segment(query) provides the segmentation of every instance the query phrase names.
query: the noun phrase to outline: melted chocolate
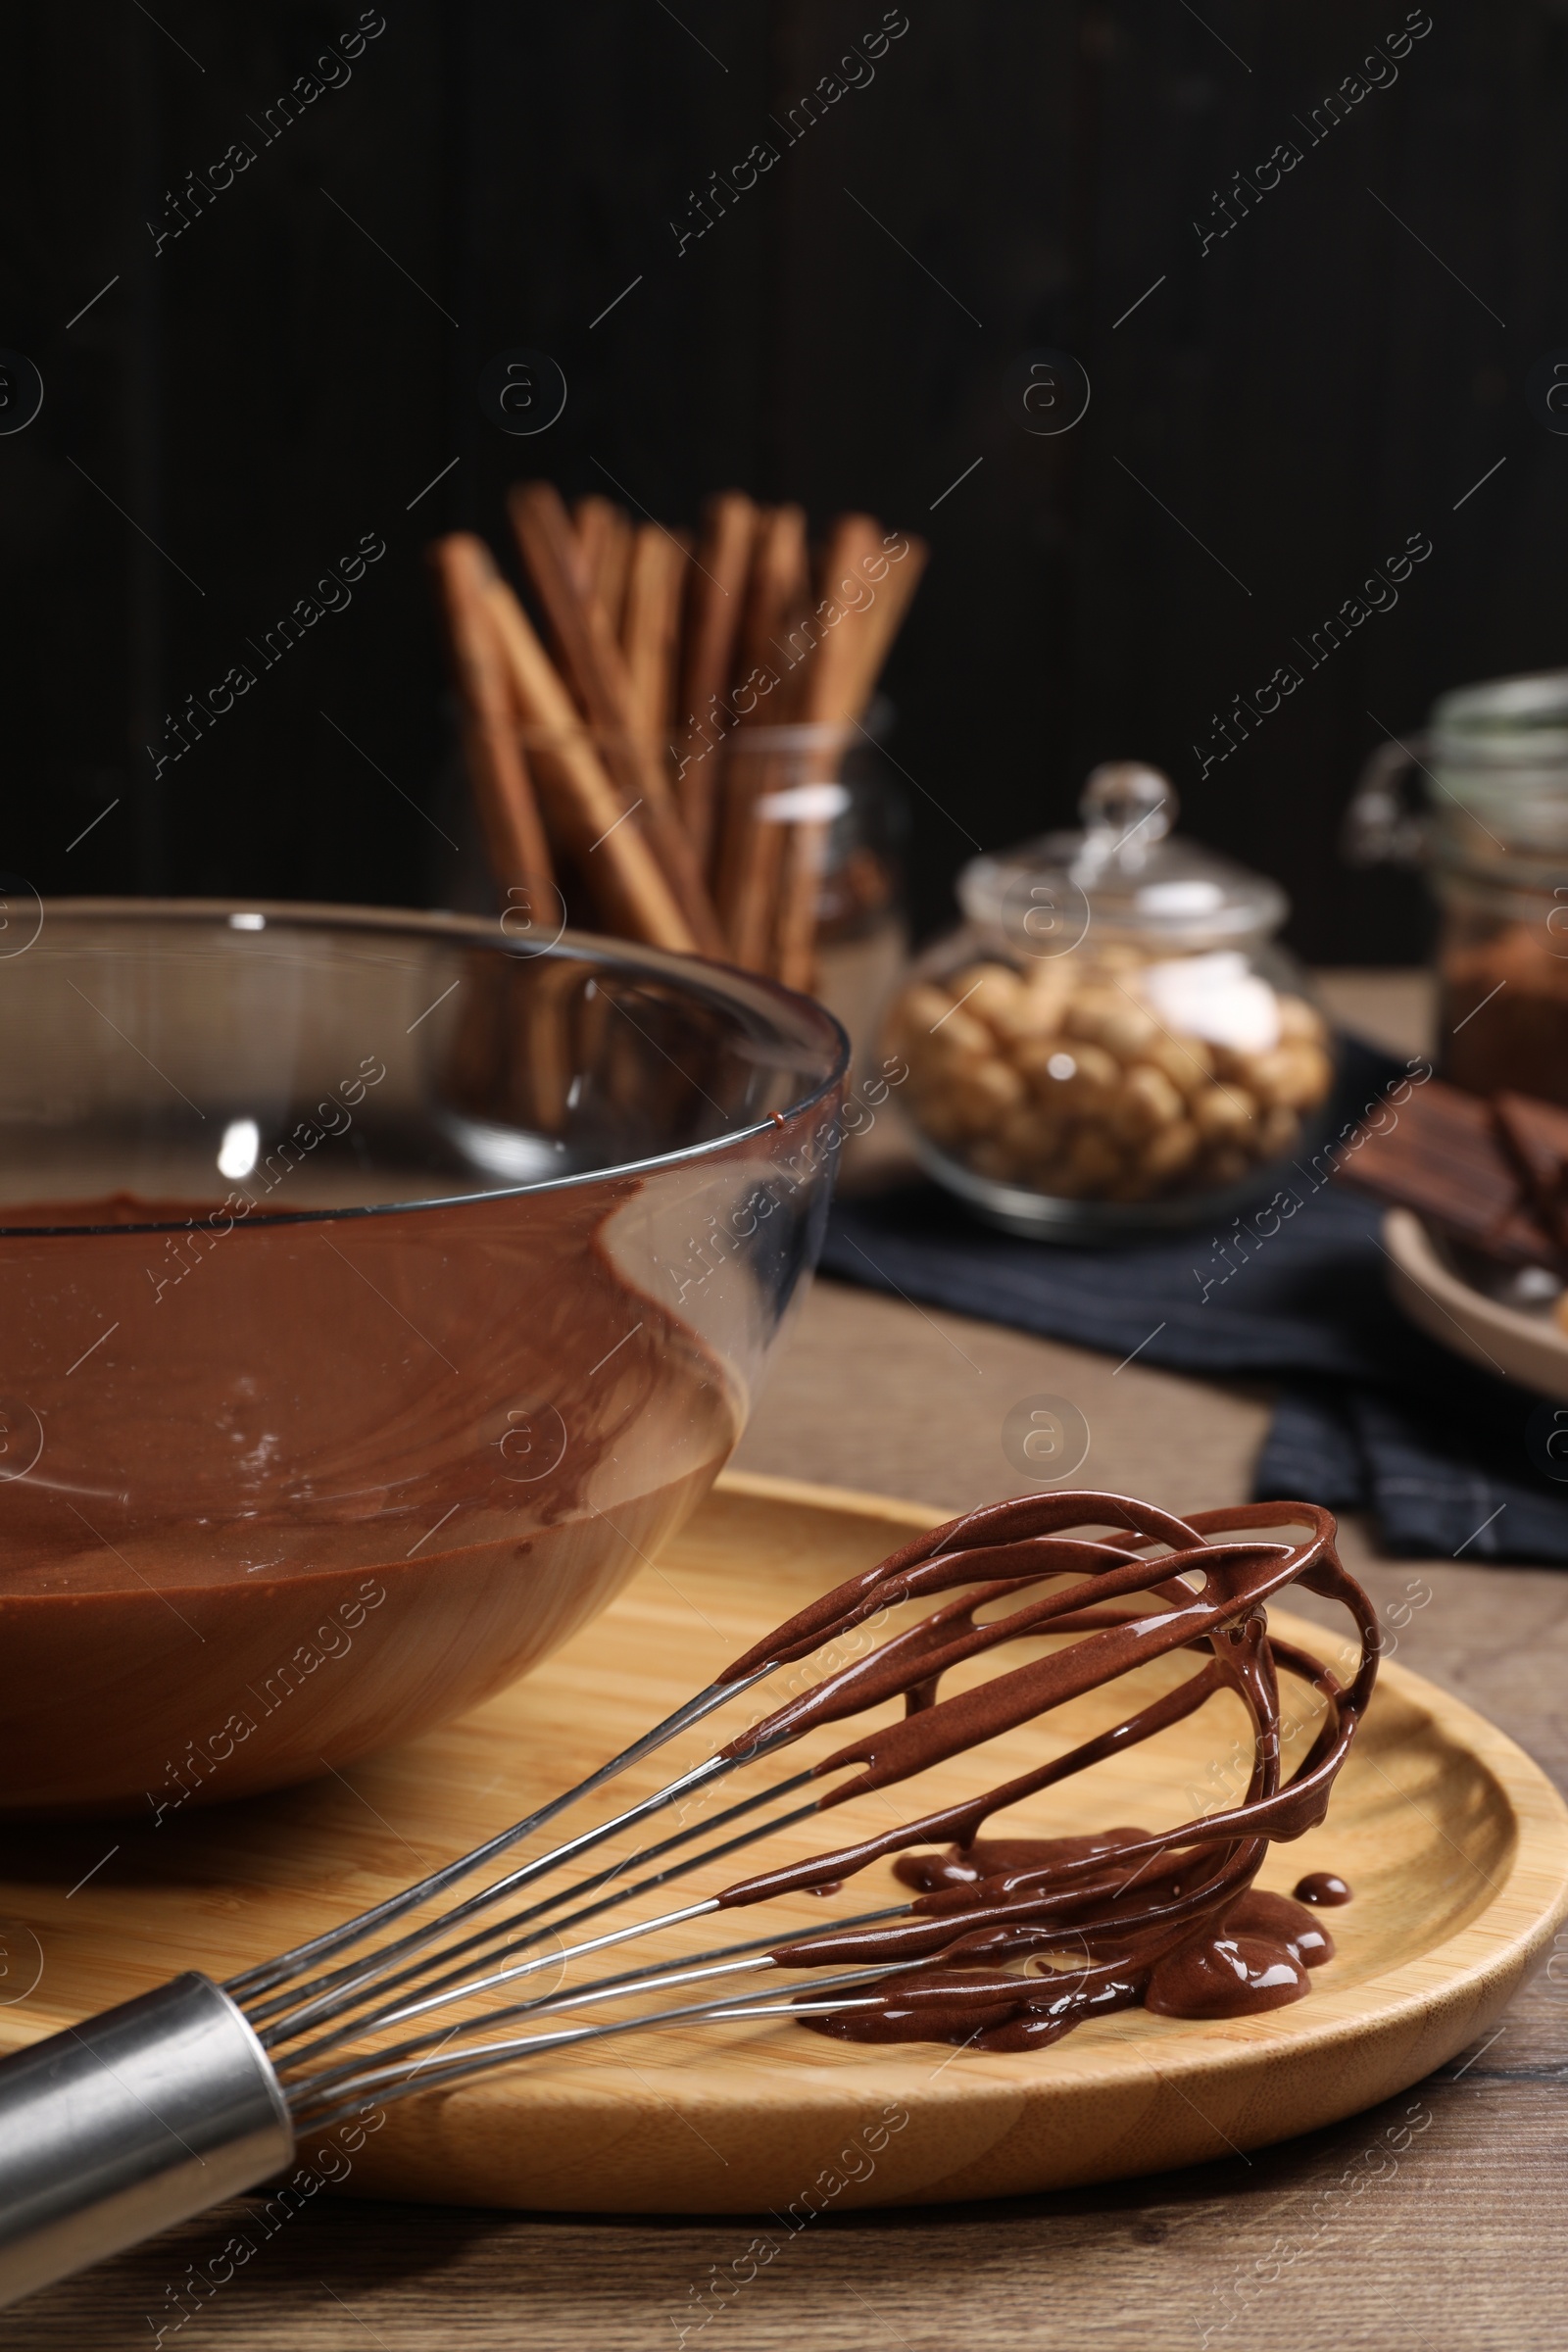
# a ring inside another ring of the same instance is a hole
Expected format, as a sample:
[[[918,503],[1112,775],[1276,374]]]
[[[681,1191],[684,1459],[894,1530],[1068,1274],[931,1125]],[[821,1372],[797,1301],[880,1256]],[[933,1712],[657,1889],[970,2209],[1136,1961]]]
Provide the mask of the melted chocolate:
[[[1043,1868],[1095,1855],[1110,1855],[1125,1846],[1145,1841],[1150,1834],[1140,1829],[1114,1829],[1092,1835],[1045,1839],[977,1840],[967,1847],[954,1846],[941,1853],[918,1852],[902,1857],[894,1866],[894,1877],[924,1893],[952,1886],[970,1886],[985,1879]]]
[[[629,1282],[612,1257],[612,1219],[642,1188],[633,1178],[362,1216],[288,1218],[121,1196],[0,1213],[0,1811],[132,1810],[160,1821],[172,1811],[298,1780],[448,1717],[513,1681],[583,1623],[690,1512],[734,1445],[738,1417],[724,1373],[687,1326]],[[178,1220],[174,1233],[129,1228]]]
[[[1006,2050],[1052,2041],[1088,2017],[1138,2003],[1174,2017],[1224,2018],[1266,2010],[1303,1997],[1309,1969],[1332,1958],[1333,1941],[1307,1909],[1252,1885],[1272,1839],[1293,1839],[1318,1824],[1375,1684],[1380,1636],[1368,1598],[1336,1559],[1331,1515],[1305,1503],[1260,1504],[1179,1519],[1124,1497],[1091,1493],[1018,1498],[949,1522],[811,1605],[727,1670],[732,1677],[804,1656],[877,1611],[962,1586],[963,1592],[778,1709],[720,1752],[741,1759],[791,1743],[806,1732],[903,1696],[904,1717],[867,1729],[812,1768],[817,1775],[844,1775],[817,1801],[824,1807],[908,1778],[1161,1657],[1193,1651],[1198,1669],[1107,1730],[995,1788],[830,1851],[740,1881],[717,1898],[732,1907],[846,1880],[887,1856],[917,1898],[894,1918],[794,1938],[770,1955],[781,1968],[886,1967],[890,1974],[832,2012],[801,2021],[850,2040],[933,2039]],[[981,1838],[988,1818],[1183,1720],[1224,1690],[1242,1699],[1255,1730],[1251,1775],[1243,1802],[1160,1834],[1130,1828],[1048,1839]],[[1316,1656],[1268,1636],[1265,1601],[1295,1580],[1348,1608],[1361,1641],[1356,1675],[1347,1688]],[[1282,1778],[1280,1674],[1312,1686],[1326,1701],[1316,1739],[1288,1781]],[[1048,1634],[1073,1640],[943,1698],[942,1677],[998,1646]],[[907,1852],[944,1837],[946,1852]],[[1301,1885],[1344,1886],[1328,1873]]]
[[[1352,1889],[1343,1878],[1328,1872],[1314,1872],[1302,1877],[1293,1889],[1294,1898],[1299,1902],[1320,1906],[1336,1906],[1345,1904],[1352,1898]]]
[[[950,1980],[952,2002],[920,2010],[901,2000],[801,2021],[846,2040],[932,2039],[994,2049],[1018,2049],[1056,2039],[1084,2017],[1142,2003],[1157,2013],[1188,2018],[1230,2017],[1284,2005],[1307,1992],[1306,1970],[1333,1958],[1333,1940],[1311,1915],[1291,1899],[1251,1887],[1226,1908],[1217,1924],[1164,1951],[1152,1967],[1137,1965],[1137,1938],[1115,1933],[1114,1915],[1147,1907],[1150,1881],[1126,1886],[1110,1905],[1113,1927],[1081,1937],[1083,1966],[1076,1970],[1059,1959],[1053,1973],[1019,1980],[1009,2007],[966,1991],[961,1972]],[[925,1891],[975,1885],[983,1880],[1051,1869],[1064,1862],[1109,1856],[1149,1840],[1149,1832],[1129,1829],[1062,1838],[979,1841],[972,1847],[905,1856],[894,1867],[895,1877]],[[966,1952],[993,1960],[1028,1948],[1030,1930],[1011,1936],[1004,1926],[963,1938]],[[1074,2005],[1075,1981],[1119,1942],[1135,1947],[1127,1966],[1098,1979],[1084,2003]],[[1173,1894],[1180,1891],[1179,1880],[1162,1882]],[[1152,1942],[1158,1933],[1145,1928],[1142,1939]],[[1014,1898],[1026,1907],[1027,1891]]]

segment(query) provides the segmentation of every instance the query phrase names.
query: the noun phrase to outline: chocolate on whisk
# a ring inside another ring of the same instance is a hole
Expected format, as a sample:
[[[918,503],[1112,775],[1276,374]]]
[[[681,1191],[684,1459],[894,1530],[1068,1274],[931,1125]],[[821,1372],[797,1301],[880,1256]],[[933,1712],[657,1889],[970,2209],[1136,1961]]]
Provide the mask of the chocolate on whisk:
[[[851,2038],[952,2038],[1004,2048],[1054,2039],[1087,2016],[1139,2001],[1173,2015],[1230,2015],[1291,2002],[1308,1989],[1304,1969],[1332,1956],[1333,1942],[1307,1910],[1252,1886],[1271,1841],[1295,1838],[1319,1822],[1374,1684],[1379,1639],[1370,1600],[1338,1562],[1330,1514],[1296,1502],[1204,1512],[1186,1521],[1116,1495],[1077,1493],[1004,1502],[934,1531],[814,1604],[730,1667],[730,1677],[800,1656],[887,1607],[964,1585],[967,1591],[760,1723],[726,1752],[761,1752],[875,1703],[902,1695],[904,1718],[864,1733],[814,1767],[818,1776],[862,1767],[822,1794],[823,1807],[901,1781],[1174,1651],[1193,1650],[1202,1662],[1178,1686],[1034,1771],[896,1828],[739,1883],[718,1898],[728,1908],[855,1873],[941,1838],[955,1840],[950,1866],[905,1858],[896,1875],[925,1889],[903,1920],[796,1939],[773,1954],[778,1964],[805,1968],[905,1960],[911,1966],[871,1998],[810,2022]],[[1158,1834],[1119,1828],[1096,1837],[980,1843],[988,1818],[1186,1719],[1222,1690],[1234,1691],[1250,1713],[1254,1740],[1245,1801]],[[1265,1600],[1294,1582],[1347,1606],[1361,1642],[1357,1671],[1348,1688],[1311,1654],[1268,1635]],[[1324,1717],[1305,1758],[1282,1781],[1280,1672],[1320,1692]],[[1079,1637],[1064,1646],[944,1698],[942,1678],[970,1659],[1042,1633]],[[1305,1539],[1247,1540],[1248,1530],[1299,1525]],[[1104,1524],[1132,1541],[1093,1541],[1061,1531]],[[1046,1965],[1038,1976],[1002,1973],[1001,1963],[1026,1956]]]

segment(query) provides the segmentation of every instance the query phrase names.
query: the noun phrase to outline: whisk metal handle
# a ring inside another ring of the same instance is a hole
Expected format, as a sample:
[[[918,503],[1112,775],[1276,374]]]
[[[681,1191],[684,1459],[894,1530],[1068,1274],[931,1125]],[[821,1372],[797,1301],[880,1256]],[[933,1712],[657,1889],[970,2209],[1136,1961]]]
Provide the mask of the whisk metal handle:
[[[0,2306],[257,2185],[290,2159],[296,2138],[278,2080],[255,2033],[228,1995],[204,1975],[189,1974],[0,2061]]]

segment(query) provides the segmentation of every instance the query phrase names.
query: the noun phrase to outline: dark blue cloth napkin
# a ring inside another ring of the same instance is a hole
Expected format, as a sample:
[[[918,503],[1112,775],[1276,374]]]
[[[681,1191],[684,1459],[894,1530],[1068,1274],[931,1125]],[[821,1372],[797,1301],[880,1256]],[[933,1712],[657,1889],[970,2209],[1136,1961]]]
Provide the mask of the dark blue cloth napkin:
[[[1568,1484],[1556,1485],[1533,1464],[1525,1433],[1542,1400],[1441,1348],[1409,1324],[1388,1297],[1379,1206],[1345,1183],[1307,1165],[1287,1177],[1298,1204],[1290,1214],[1254,1210],[1221,1234],[1205,1229],[1115,1250],[1033,1243],[986,1230],[939,1188],[922,1182],[877,1198],[836,1202],[821,1262],[824,1272],[932,1304],[1189,1373],[1268,1380],[1279,1391],[1275,1416],[1255,1470],[1257,1498],[1293,1496],[1374,1512],[1385,1548],[1396,1554],[1568,1564]],[[1364,1113],[1405,1067],[1354,1040],[1344,1040],[1334,1128]]]

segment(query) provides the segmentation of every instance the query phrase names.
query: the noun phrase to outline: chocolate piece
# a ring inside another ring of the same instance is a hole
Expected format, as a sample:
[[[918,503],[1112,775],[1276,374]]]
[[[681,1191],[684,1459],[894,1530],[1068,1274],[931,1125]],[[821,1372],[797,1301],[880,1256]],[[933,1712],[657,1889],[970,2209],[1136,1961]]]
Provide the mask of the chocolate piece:
[[[1525,1181],[1536,1211],[1560,1249],[1568,1252],[1568,1110],[1506,1090],[1494,1097],[1492,1106],[1499,1132]]]
[[[1357,1131],[1340,1164],[1340,1173],[1387,1203],[1409,1208],[1446,1234],[1508,1263],[1562,1265],[1568,1260],[1526,1198],[1518,1170],[1500,1139],[1490,1106],[1477,1097],[1436,1079],[1411,1090],[1401,1105],[1383,1104],[1376,1118]]]

